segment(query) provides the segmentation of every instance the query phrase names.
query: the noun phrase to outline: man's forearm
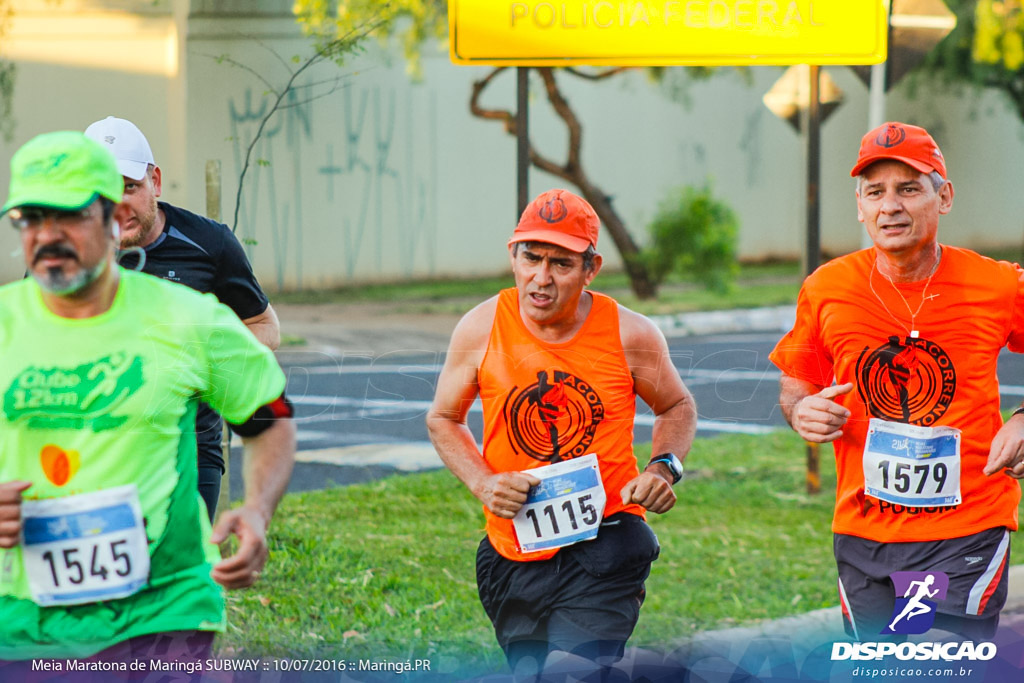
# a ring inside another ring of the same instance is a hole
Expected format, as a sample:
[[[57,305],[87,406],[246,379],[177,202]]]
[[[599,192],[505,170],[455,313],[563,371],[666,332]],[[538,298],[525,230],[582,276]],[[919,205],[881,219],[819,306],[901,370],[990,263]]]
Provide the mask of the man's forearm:
[[[482,480],[494,473],[484,460],[470,431],[466,425],[438,416],[430,416],[427,421],[428,433],[437,453],[445,465],[475,496],[479,497],[479,485]]]
[[[680,460],[684,460],[691,447],[696,434],[697,426],[697,414],[694,402],[687,396],[661,415],[656,416],[652,430],[652,457],[667,452],[673,452]]]
[[[281,338],[280,333],[280,323],[275,311],[269,303],[264,312],[256,316],[244,319],[243,322],[254,336],[264,345],[273,350],[277,350],[280,345]]]
[[[809,396],[817,393],[822,389],[809,382],[786,375],[782,375],[780,382],[780,396],[779,400],[780,408],[788,424],[793,428],[793,412],[800,401]]]
[[[245,447],[244,467],[243,472],[245,483],[245,505],[257,509],[267,521],[271,518],[281,498],[287,489],[295,459],[295,425],[292,419],[278,419],[270,428],[256,436],[243,440]]]

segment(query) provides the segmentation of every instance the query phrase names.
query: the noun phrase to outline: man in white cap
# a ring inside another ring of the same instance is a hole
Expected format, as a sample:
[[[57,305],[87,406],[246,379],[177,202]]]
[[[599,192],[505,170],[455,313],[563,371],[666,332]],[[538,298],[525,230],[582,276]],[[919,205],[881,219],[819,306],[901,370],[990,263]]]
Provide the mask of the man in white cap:
[[[277,316],[255,277],[243,248],[228,226],[157,200],[161,193],[161,174],[145,135],[131,121],[111,116],[89,125],[85,132],[87,136],[107,146],[114,156],[124,180],[124,195],[115,217],[121,229],[120,248],[138,247],[145,253],[141,271],[180,283],[201,292],[213,294],[236,313],[258,340],[273,350],[280,344],[280,331]],[[212,521],[216,509],[224,466],[221,444],[221,416],[202,403],[195,419],[199,456],[199,488]],[[121,263],[127,267],[136,266],[137,255],[128,252],[121,257]]]

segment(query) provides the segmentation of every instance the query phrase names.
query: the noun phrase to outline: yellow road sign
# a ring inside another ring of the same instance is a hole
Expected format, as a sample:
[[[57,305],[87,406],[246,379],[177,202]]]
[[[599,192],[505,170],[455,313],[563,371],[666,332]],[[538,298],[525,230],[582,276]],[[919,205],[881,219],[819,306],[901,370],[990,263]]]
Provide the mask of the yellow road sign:
[[[665,65],[814,64],[870,64],[885,61],[888,17],[886,0],[554,0],[545,2],[498,0],[449,0],[450,56],[454,63],[520,66],[612,65],[624,66]]]

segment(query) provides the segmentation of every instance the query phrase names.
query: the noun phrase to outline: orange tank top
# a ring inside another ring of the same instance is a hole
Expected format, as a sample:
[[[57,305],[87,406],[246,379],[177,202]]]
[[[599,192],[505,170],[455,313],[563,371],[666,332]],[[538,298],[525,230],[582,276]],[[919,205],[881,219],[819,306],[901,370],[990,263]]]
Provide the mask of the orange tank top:
[[[478,376],[484,417],[483,457],[495,472],[527,470],[592,453],[597,454],[607,500],[604,517],[624,510],[643,517],[644,509],[636,504],[623,505],[620,493],[623,486],[639,474],[632,447],[636,397],[633,382],[621,341],[617,303],[610,297],[592,291],[593,305],[580,331],[568,342],[548,343],[540,340],[527,330],[520,316],[517,289],[509,288],[499,293],[496,313],[487,348]],[[557,549],[523,553],[519,550],[512,521],[500,518],[484,508],[487,533],[492,545],[505,558],[521,561],[543,560],[555,555]]]

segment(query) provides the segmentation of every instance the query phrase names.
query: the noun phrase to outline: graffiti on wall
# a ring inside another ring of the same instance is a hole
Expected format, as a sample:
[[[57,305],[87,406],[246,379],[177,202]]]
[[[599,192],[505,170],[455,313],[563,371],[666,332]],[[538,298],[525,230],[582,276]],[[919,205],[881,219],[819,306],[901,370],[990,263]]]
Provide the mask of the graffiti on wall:
[[[295,91],[289,92],[285,104],[269,119],[254,147],[242,195],[237,230],[255,260],[272,259],[277,289],[362,279],[386,279],[434,274],[436,266],[437,204],[436,102],[433,93],[415,93],[379,86],[348,87],[330,98],[302,101]],[[246,151],[273,103],[269,96],[259,96],[250,88],[239,98],[229,98],[228,111],[236,177],[242,170]]]

